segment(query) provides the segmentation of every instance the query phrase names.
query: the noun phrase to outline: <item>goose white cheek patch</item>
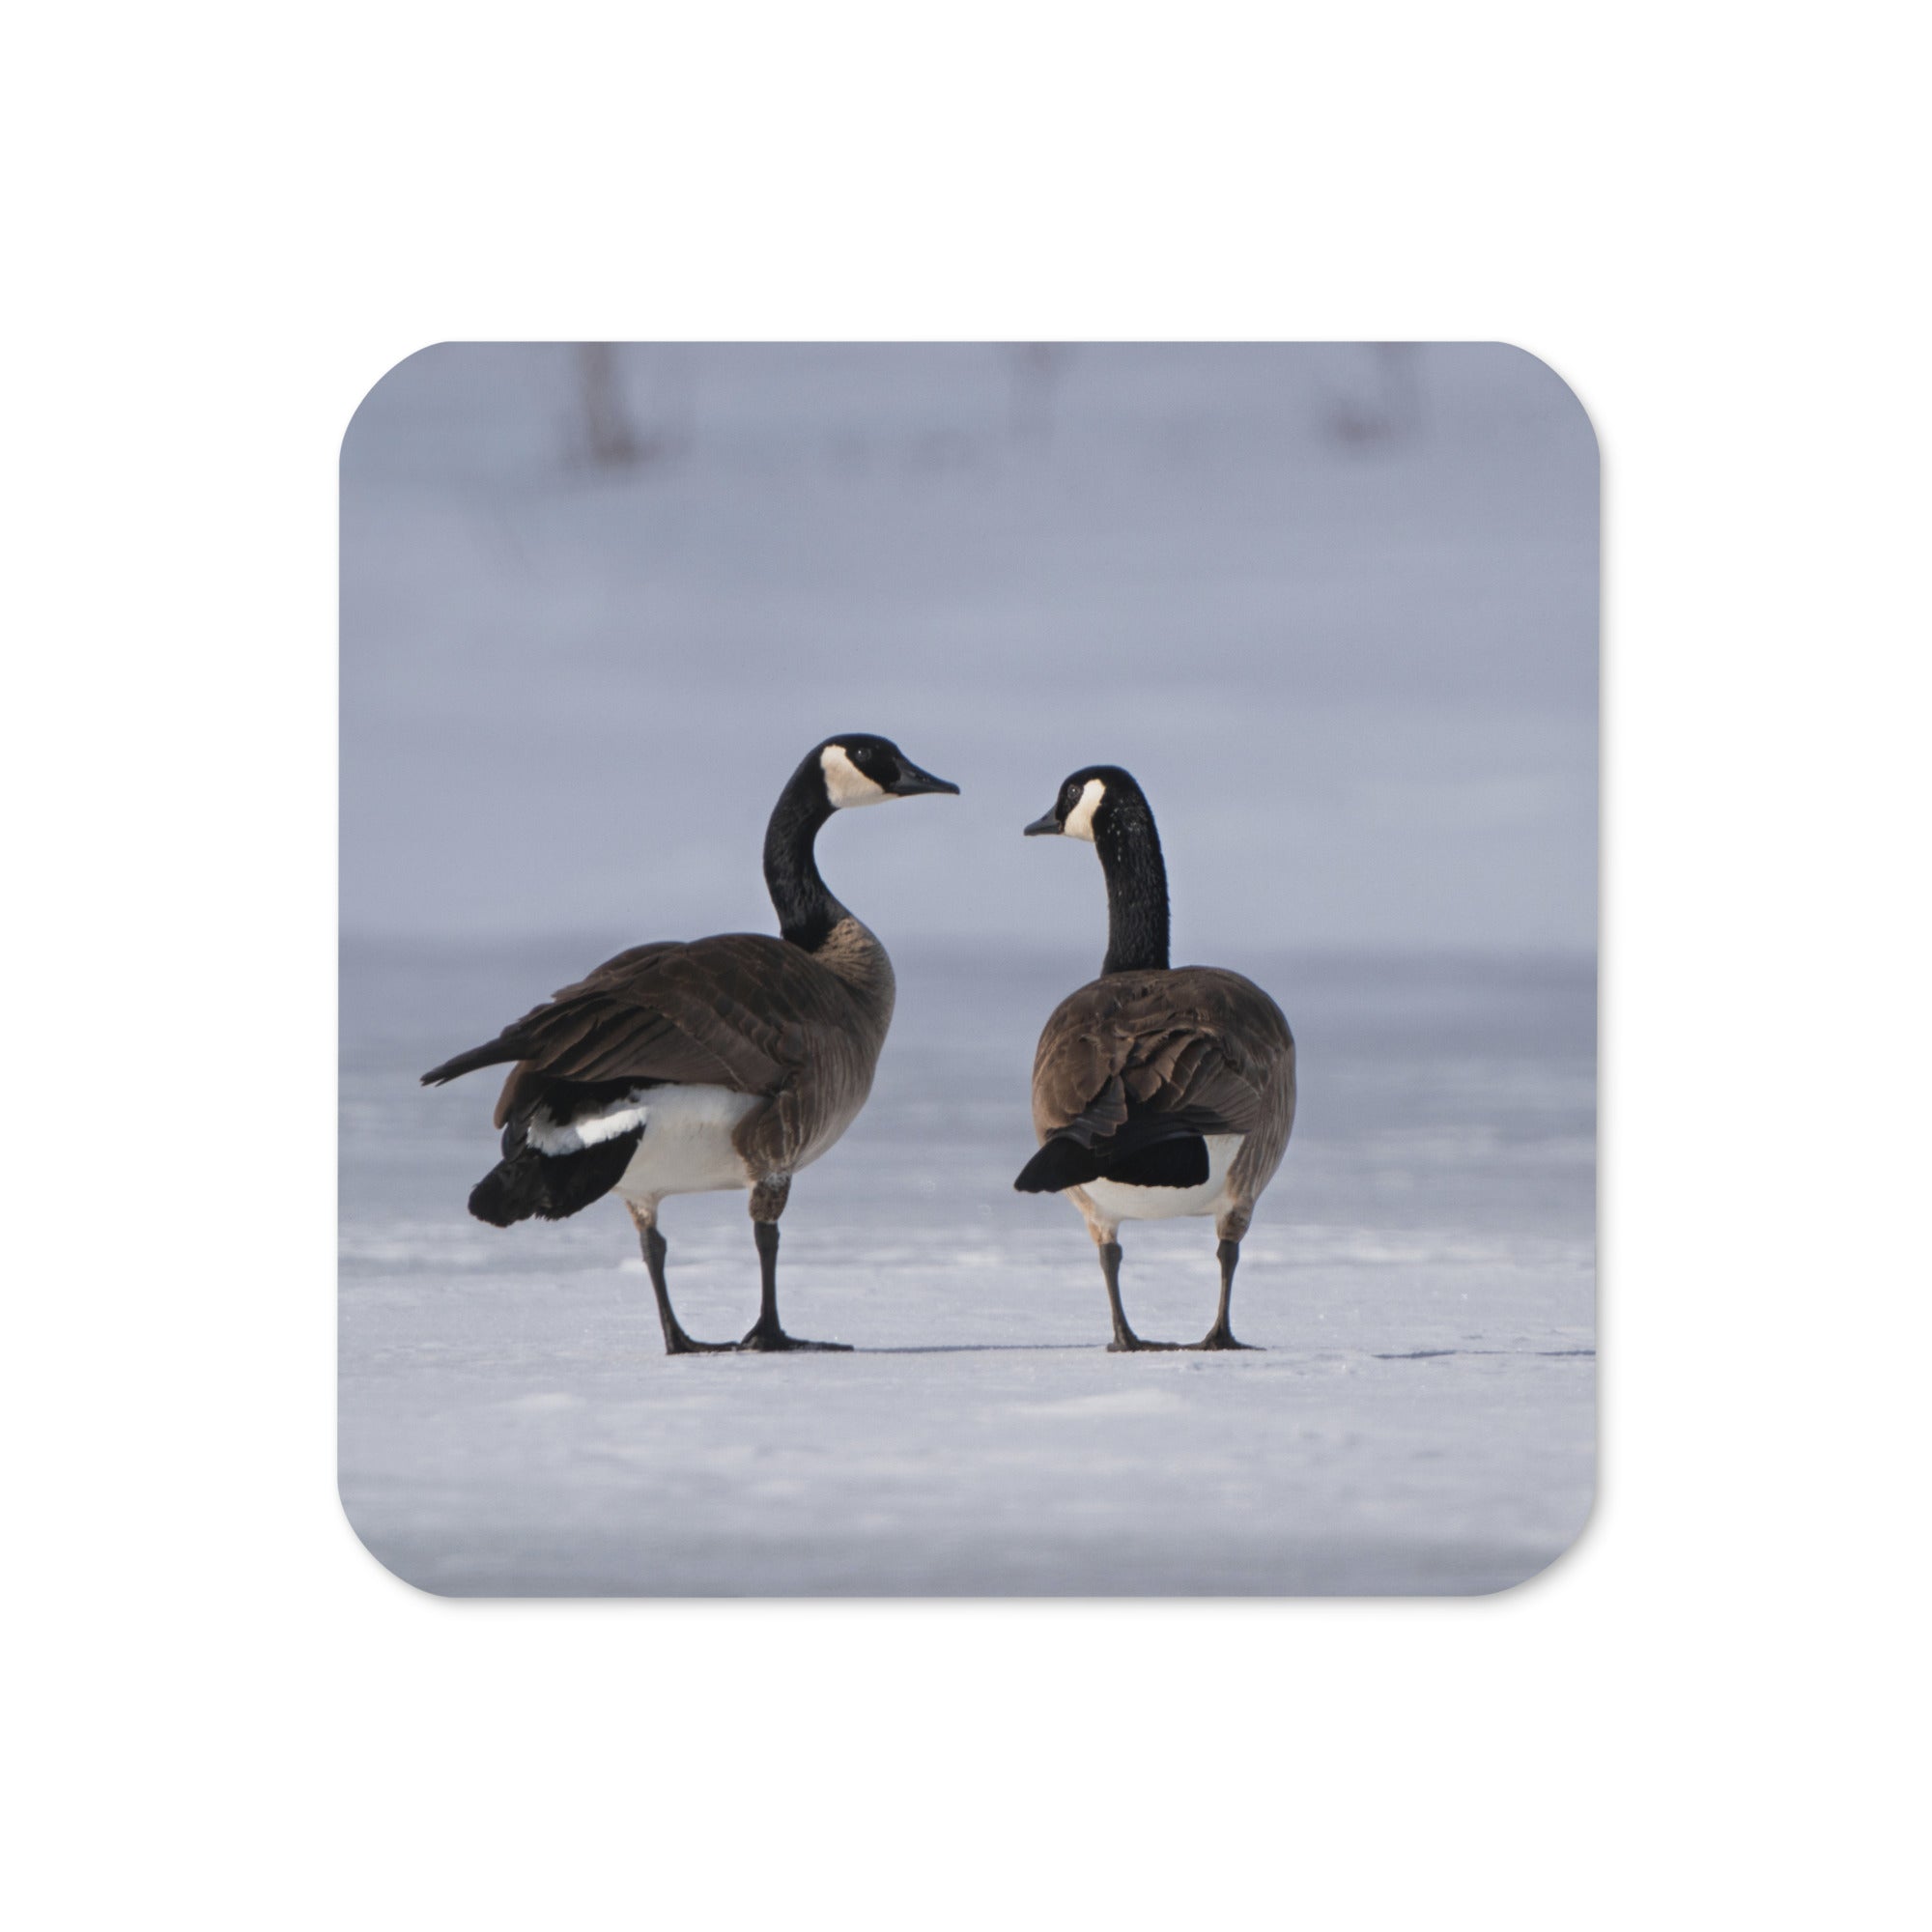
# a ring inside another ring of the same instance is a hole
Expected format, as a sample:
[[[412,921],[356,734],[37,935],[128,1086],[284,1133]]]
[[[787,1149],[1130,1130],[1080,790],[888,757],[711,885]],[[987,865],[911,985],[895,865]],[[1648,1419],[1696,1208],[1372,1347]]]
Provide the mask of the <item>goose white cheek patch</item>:
[[[827,746],[821,753],[821,767],[825,776],[828,796],[836,809],[852,809],[883,802],[891,796],[883,787],[860,771],[840,746]]]
[[[1090,779],[1085,783],[1080,798],[1065,819],[1063,828],[1064,835],[1093,842],[1094,813],[1105,790],[1104,782],[1097,779]]]

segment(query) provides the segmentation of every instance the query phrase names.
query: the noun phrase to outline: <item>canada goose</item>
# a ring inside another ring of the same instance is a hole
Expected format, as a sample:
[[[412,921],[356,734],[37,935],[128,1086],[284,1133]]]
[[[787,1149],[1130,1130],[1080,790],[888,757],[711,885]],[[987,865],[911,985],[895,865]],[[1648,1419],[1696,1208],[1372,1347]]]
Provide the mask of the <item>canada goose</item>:
[[[668,1353],[844,1348],[792,1339],[781,1328],[775,1296],[779,1228],[793,1175],[834,1146],[864,1106],[892,1015],[895,982],[885,948],[827,889],[814,863],[814,838],[836,810],[959,789],[912,764],[891,741],[867,733],[829,738],[806,756],[781,793],[765,833],[764,872],[782,936],[741,933],[630,948],[506,1028],[496,1040],[459,1055],[422,1076],[423,1085],[441,1084],[483,1066],[515,1061],[495,1111],[504,1157],[469,1195],[470,1213],[499,1228],[528,1217],[565,1218],[614,1188],[638,1228]],[[762,1280],[759,1320],[738,1344],[695,1342],[678,1323],[668,1293],[658,1205],[670,1194],[748,1188]]]
[[[1119,1287],[1121,1221],[1213,1215],[1222,1279],[1218,1314],[1198,1350],[1244,1349],[1229,1327],[1232,1282],[1254,1206],[1284,1157],[1295,1108],[1294,1043],[1285,1017],[1267,994],[1241,975],[1214,967],[1169,967],[1169,905],[1162,854],[1151,809],[1136,780],[1118,766],[1094,766],[1067,777],[1051,810],[1024,828],[1026,836],[1064,835],[1094,843],[1107,880],[1111,937],[1100,977],[1065,999],[1047,1022],[1037,1050],[1032,1091],[1034,1122],[1041,1147],[1014,1182],[1022,1192],[1065,1192],[1081,1211],[1098,1250],[1114,1322],[1113,1351],[1175,1347],[1140,1340],[1126,1321]]]

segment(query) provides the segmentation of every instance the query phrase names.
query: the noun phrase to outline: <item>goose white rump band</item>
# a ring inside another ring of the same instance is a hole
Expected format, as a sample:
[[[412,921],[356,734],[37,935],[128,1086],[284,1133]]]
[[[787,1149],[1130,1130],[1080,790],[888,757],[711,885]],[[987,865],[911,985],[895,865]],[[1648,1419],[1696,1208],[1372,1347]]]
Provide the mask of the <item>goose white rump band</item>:
[[[891,796],[883,787],[861,772],[842,748],[835,745],[824,748],[819,758],[825,778],[828,797],[836,809],[850,809],[883,802]]]
[[[619,1194],[647,1200],[669,1194],[747,1188],[752,1181],[730,1137],[735,1126],[759,1101],[756,1096],[711,1085],[662,1085],[637,1090],[602,1112],[564,1125],[534,1119],[528,1132],[530,1144],[547,1155],[571,1154],[644,1126],[644,1136],[617,1186]]]
[[[1195,1187],[1183,1188],[1133,1185],[1103,1179],[1083,1183],[1081,1188],[1107,1221],[1158,1219],[1216,1214],[1228,1202],[1228,1174],[1235,1157],[1246,1138],[1245,1134],[1205,1136],[1210,1170],[1207,1181]]]

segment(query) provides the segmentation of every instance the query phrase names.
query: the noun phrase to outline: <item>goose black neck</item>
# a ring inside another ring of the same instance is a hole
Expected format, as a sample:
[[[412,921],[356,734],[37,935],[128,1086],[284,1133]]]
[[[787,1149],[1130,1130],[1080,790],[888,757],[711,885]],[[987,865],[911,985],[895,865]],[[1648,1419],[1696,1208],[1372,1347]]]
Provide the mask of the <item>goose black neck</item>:
[[[1163,857],[1151,814],[1143,804],[1123,804],[1094,827],[1095,842],[1107,886],[1110,922],[1109,947],[1102,974],[1167,969],[1169,962],[1169,903]]]
[[[824,884],[816,867],[814,849],[816,835],[833,813],[816,755],[803,762],[781,793],[768,824],[764,851],[764,873],[783,939],[815,952],[836,924],[849,914]]]

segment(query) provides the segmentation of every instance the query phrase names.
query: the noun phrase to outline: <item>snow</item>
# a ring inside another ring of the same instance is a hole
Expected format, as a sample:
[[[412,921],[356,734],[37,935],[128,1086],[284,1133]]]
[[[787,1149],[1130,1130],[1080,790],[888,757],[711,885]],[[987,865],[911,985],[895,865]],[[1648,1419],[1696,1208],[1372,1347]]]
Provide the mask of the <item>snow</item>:
[[[1235,1328],[1265,1353],[1111,1356],[1101,1276],[1078,1216],[1064,1203],[1012,1194],[1009,1180],[1032,1151],[1025,1085],[1037,1027],[1060,995],[1094,970],[1088,955],[897,947],[900,1005],[870,1104],[841,1144],[797,1182],[783,1226],[780,1306],[793,1333],[854,1343],[851,1355],[665,1357],[636,1239],[620,1208],[602,1203],[568,1223],[492,1231],[464,1215],[466,1191],[494,1159],[489,1075],[426,1093],[413,1077],[639,933],[517,948],[414,940],[348,943],[343,956],[341,1490],[352,1522],[376,1556],[415,1585],[451,1595],[1342,1594],[1487,1592],[1534,1575],[1569,1547],[1588,1515],[1594,1479],[1594,965],[1572,956],[1282,954],[1222,959],[1271,988],[1298,1032],[1303,1094],[1293,1143],[1244,1246]],[[686,1328],[710,1340],[740,1334],[756,1313],[756,1265],[742,1195],[668,1203],[671,1292]],[[1124,1296],[1144,1335],[1193,1340],[1210,1321],[1216,1282],[1211,1226],[1179,1221],[1125,1230]]]

